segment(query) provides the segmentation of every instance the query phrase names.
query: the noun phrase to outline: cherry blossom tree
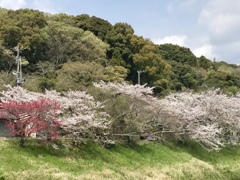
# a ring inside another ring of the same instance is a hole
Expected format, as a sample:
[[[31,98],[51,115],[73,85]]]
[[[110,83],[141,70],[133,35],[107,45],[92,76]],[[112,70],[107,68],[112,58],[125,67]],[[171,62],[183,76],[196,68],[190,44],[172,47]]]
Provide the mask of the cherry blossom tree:
[[[97,87],[102,89],[111,95],[106,103],[112,102],[116,99],[116,104],[110,103],[112,107],[116,106],[120,111],[114,111],[114,115],[110,112],[113,123],[111,124],[116,125],[115,120],[120,119],[118,126],[129,124],[130,130],[128,128],[128,136],[132,133],[136,133],[154,136],[161,139],[163,134],[167,133],[182,141],[189,139],[198,142],[201,146],[207,150],[219,150],[226,145],[237,145],[240,141],[239,137],[240,131],[240,95],[231,96],[224,94],[219,90],[210,90],[200,93],[194,93],[186,92],[171,94],[162,99],[159,99],[153,96],[152,89],[143,85],[130,85],[125,82],[120,84],[118,83],[109,83],[102,82],[93,84]],[[123,106],[118,105],[121,101],[120,96],[124,98]],[[109,108],[111,112],[113,109]],[[125,130],[120,133],[126,132]]]
[[[58,113],[62,123],[62,128],[68,136],[72,137],[75,139],[80,136],[89,138],[95,140],[99,140],[104,143],[110,140],[104,135],[108,134],[109,128],[110,127],[109,116],[103,109],[103,103],[95,100],[94,97],[82,91],[69,91],[61,93],[54,91],[46,91],[45,96],[49,98],[55,99],[60,103],[61,107]]]
[[[210,90],[205,92],[199,93],[192,93],[184,92],[175,94],[171,94],[164,98],[161,102],[163,106],[163,112],[174,118],[173,122],[171,126],[175,133],[178,138],[183,140],[186,139],[192,139],[200,143],[205,149],[212,150],[219,150],[223,146],[227,144],[235,145],[239,144],[240,122],[240,103],[239,105],[240,96],[229,96],[223,93],[219,89],[215,90]]]
[[[61,124],[61,128],[64,132],[64,134],[75,139],[80,136],[92,138],[94,140],[108,141],[104,135],[107,134],[110,124],[108,120],[109,116],[106,112],[103,111],[103,104],[97,101],[95,101],[94,97],[82,91],[69,91],[61,93],[54,91],[50,91],[46,90],[45,94],[33,92],[31,92],[21,87],[17,86],[16,87],[6,86],[7,90],[1,93],[0,101],[4,102],[11,101],[24,102],[37,101],[42,98],[47,98],[47,99],[56,101],[60,105],[56,112],[58,119]],[[51,109],[51,107],[48,108]]]
[[[111,115],[112,129],[113,136],[126,136],[130,138],[135,136],[140,137],[149,137],[157,139],[161,138],[163,132],[169,131],[168,123],[164,119],[164,117],[161,111],[162,108],[159,99],[153,96],[153,88],[148,87],[145,85],[132,85],[125,82],[119,83],[115,83],[111,82],[107,83],[103,81],[99,83],[94,83],[94,86],[103,90],[107,94],[109,95],[105,101],[106,111]]]
[[[25,89],[20,86],[17,86],[5,85],[5,90],[1,91],[0,94],[0,100],[1,102],[5,102],[11,100],[13,100],[19,102],[28,102],[33,100],[37,100],[43,97],[44,97],[44,95],[40,93],[34,92],[29,91]]]
[[[27,113],[28,117],[27,122],[23,122],[19,126],[24,126],[30,125],[33,129],[24,130],[25,133],[40,131],[38,123],[43,122],[50,126],[44,126],[45,134],[52,132],[50,124],[54,127],[60,125],[63,134],[76,140],[79,137],[85,137],[106,143],[112,142],[127,137],[130,139],[133,137],[142,137],[150,139],[156,139],[167,140],[171,136],[181,141],[190,140],[194,140],[200,144],[207,150],[219,150],[226,145],[238,145],[240,142],[239,133],[240,135],[240,95],[238,94],[231,96],[224,94],[219,90],[210,90],[199,93],[182,92],[168,95],[162,99],[155,97],[151,88],[144,85],[132,85],[125,82],[119,83],[105,82],[93,83],[97,90],[93,96],[83,91],[70,91],[64,92],[50,91],[46,90],[44,94],[28,91],[20,87],[15,87],[7,86],[7,90],[1,92],[0,100],[2,103],[3,107],[12,106],[13,112],[8,111],[7,114],[10,119],[19,119],[22,114]],[[6,111],[2,111],[1,116],[3,116]],[[55,119],[58,119],[57,123],[53,124]],[[46,104],[46,106],[39,106],[42,104]]]

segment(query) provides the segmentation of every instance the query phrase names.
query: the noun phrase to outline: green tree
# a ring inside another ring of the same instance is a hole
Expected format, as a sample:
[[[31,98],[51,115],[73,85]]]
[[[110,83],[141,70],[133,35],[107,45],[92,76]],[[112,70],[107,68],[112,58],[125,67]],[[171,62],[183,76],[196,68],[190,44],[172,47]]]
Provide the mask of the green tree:
[[[204,68],[204,69],[208,69],[210,66],[211,68],[212,62],[205,57],[206,56],[200,56],[202,57],[198,58],[198,66]]]
[[[197,66],[197,59],[195,55],[191,52],[189,48],[182,47],[177,45],[169,44],[161,44],[163,45],[159,45],[159,49],[161,54],[165,60],[175,61],[178,62],[186,64],[188,64],[194,67]]]
[[[139,52],[143,47],[143,46],[147,44],[149,40],[143,38],[142,36],[132,35],[130,41],[130,49],[133,54],[139,53]]]
[[[144,39],[142,36],[132,35],[130,41],[130,50],[132,54],[131,57],[132,55],[131,60],[132,58],[135,54],[138,54],[143,47],[144,46],[150,41],[148,39]],[[138,82],[138,76],[136,70],[137,72],[137,70],[134,63],[133,64],[133,60],[129,61],[131,62],[131,67],[129,69],[129,73],[127,79],[128,80],[133,82],[134,84]]]
[[[172,65],[172,75],[171,73],[172,85],[170,85],[174,88],[172,89],[181,90],[180,85],[181,83],[181,87],[185,86],[187,88],[194,88],[195,86],[198,82],[196,78],[196,73],[192,67],[190,65],[186,64],[179,63],[174,61],[172,63],[170,60],[170,64]]]
[[[86,31],[91,31],[96,36],[102,40],[104,41],[107,33],[111,30],[112,26],[108,21],[102,19],[95,16],[90,17],[90,16],[86,14],[82,14],[75,17],[76,25],[78,27],[85,30]]]
[[[93,61],[101,64],[104,65],[106,64],[106,53],[109,46],[108,44],[104,42],[93,34],[93,33],[89,31],[85,31],[81,40],[81,43],[82,45],[80,50],[83,57],[82,56],[83,61]]]
[[[191,88],[191,89],[195,87],[197,82],[196,81],[192,76],[192,74],[190,73],[186,73],[185,75],[181,77],[181,81],[185,87],[190,88]]]
[[[85,90],[86,87],[90,86],[94,82],[98,82],[98,81],[103,79],[104,70],[103,66],[95,62],[84,62],[86,63],[78,62],[68,62],[63,64],[62,68],[57,71],[56,85],[56,89],[60,91],[65,91],[70,89],[75,90]]]
[[[127,69],[123,68],[125,67],[119,66],[107,66],[104,70],[104,74],[103,79],[104,81],[119,82],[123,82],[127,76]]]
[[[9,49],[5,48],[1,42],[0,43],[0,71],[3,70],[7,72],[7,73],[11,73],[9,72],[13,69],[12,68],[15,64],[14,56],[13,52]]]
[[[231,86],[227,88],[226,91],[227,93],[231,95],[235,95],[240,91],[239,87],[235,86]]]
[[[62,22],[52,21],[48,21],[48,26],[43,29],[42,31],[46,44],[47,48],[46,55],[46,60],[53,62],[56,66],[58,66],[64,63],[68,60],[77,60],[78,58],[78,54],[80,54],[78,50],[78,48],[80,44],[81,38],[83,35],[84,31],[78,28],[67,25],[66,24]]]
[[[18,45],[23,46],[24,46],[25,50],[22,54],[30,63],[34,63],[36,62],[44,56],[42,56],[44,49],[44,45],[43,38],[41,35],[41,29],[45,27],[47,24],[46,20],[43,13],[37,10],[23,9],[19,9],[21,10],[15,10],[17,11],[11,10],[7,11],[7,13],[4,18],[0,18],[1,29],[0,30],[0,35],[1,39],[3,39],[4,46],[8,48],[12,48]]]
[[[46,17],[47,21],[55,21],[62,22],[68,25],[75,27],[77,27],[76,24],[75,20],[75,16],[64,14],[66,13],[57,13],[59,14],[55,14],[47,16]]]
[[[141,79],[142,83],[147,83],[151,86],[156,86],[160,85],[162,90],[163,84],[169,84],[167,83],[166,83],[170,73],[171,67],[162,57],[159,52],[158,47],[150,41],[145,45],[144,45],[140,52],[135,54],[133,58],[133,60],[136,70],[140,70],[144,71],[144,75]],[[164,78],[164,83],[160,80],[163,80]]]
[[[55,80],[45,77],[42,77],[38,80],[40,81],[38,85],[42,92],[44,92],[46,90],[53,90],[55,87]]]
[[[207,77],[205,79],[204,84],[209,87],[212,87],[226,89],[229,87],[234,86],[239,87],[240,83],[240,79],[237,75],[236,77],[233,72],[226,69],[227,70],[222,70],[220,67],[218,70],[210,69],[207,74]]]
[[[43,33],[44,33],[48,48],[47,53],[47,60],[49,60],[57,66],[67,62],[68,60],[73,61],[79,61],[84,62],[89,61],[93,61],[104,64],[106,60],[106,53],[108,45],[95,36],[94,34],[88,31],[84,31],[76,27],[70,26],[62,22],[53,21],[49,21],[48,26],[44,29]]]
[[[0,71],[0,90],[4,90],[5,87],[3,86],[7,84],[14,85],[15,85],[16,81],[14,76],[13,75],[8,73],[5,71]]]
[[[107,52],[107,56],[109,61],[109,65],[115,66],[115,65],[119,66],[119,65],[123,66],[127,69],[129,70],[132,65],[132,54],[130,46],[130,42],[132,35],[133,37],[134,31],[133,29],[129,24],[125,23],[116,23],[111,30],[111,31],[108,32],[106,36],[106,41],[110,46],[109,50]]]

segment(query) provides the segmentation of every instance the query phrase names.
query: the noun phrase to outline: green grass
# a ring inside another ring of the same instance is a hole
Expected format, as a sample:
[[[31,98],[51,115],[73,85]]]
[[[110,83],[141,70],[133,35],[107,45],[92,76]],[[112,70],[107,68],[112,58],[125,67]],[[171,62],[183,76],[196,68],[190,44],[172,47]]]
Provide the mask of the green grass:
[[[109,148],[104,148],[91,142],[82,143],[75,147],[70,146],[67,142],[59,143],[59,149],[55,149],[50,146],[40,146],[35,140],[27,141],[25,147],[19,147],[17,141],[13,140],[0,140],[0,180],[17,179],[29,180],[32,179],[40,180],[51,179],[71,179],[136,179],[205,179],[221,179],[225,180],[230,179],[240,179],[240,148],[226,148],[219,152],[205,152],[201,147],[194,143],[190,142],[183,144],[174,144],[165,145],[149,142],[143,142],[133,145],[115,145]]]

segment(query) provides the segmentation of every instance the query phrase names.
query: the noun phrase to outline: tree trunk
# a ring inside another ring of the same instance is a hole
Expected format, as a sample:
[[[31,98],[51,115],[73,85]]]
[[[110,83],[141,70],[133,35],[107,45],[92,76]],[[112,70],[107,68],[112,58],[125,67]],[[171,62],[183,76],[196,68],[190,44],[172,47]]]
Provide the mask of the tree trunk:
[[[25,142],[25,136],[24,138],[25,135],[22,131],[20,137],[21,138],[20,143],[20,147],[23,147]]]

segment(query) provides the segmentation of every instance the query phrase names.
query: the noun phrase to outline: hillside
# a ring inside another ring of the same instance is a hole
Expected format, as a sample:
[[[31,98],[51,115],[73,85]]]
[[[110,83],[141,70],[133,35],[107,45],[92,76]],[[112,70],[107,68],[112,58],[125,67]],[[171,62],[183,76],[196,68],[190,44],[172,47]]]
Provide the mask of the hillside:
[[[239,169],[240,165],[240,140],[239,136],[240,132],[240,66],[208,59],[204,56],[196,57],[189,48],[171,44],[156,45],[150,40],[136,34],[130,24],[119,22],[113,25],[106,20],[85,14],[74,16],[63,14],[49,14],[35,10],[27,9],[14,10],[0,9],[0,119],[2,128],[4,122],[14,136],[19,136],[19,139],[0,140],[0,180],[11,179],[162,179],[240,179]],[[37,134],[38,139],[24,138],[32,134]],[[21,81],[16,81],[19,76]]]
[[[215,152],[207,153],[194,143],[186,143],[184,146],[175,144],[162,145],[162,144],[147,142],[141,142],[141,144],[129,145],[119,145],[108,148],[104,148],[93,143],[89,142],[81,143],[77,147],[73,147],[65,141],[62,145],[58,143],[58,149],[54,149],[50,146],[46,147],[38,145],[36,141],[31,140],[27,142],[24,148],[19,147],[14,140],[0,140],[0,158],[1,162],[0,173],[0,179],[4,180],[13,179],[22,179],[26,180],[35,179],[86,179],[136,179],[189,179],[200,179],[209,180],[216,179],[221,180],[240,179],[239,171],[240,161],[240,152],[239,148],[235,149],[223,149],[220,153]]]
[[[0,9],[0,75],[0,89],[3,84],[16,84],[16,77],[11,73],[17,70],[16,59],[16,51],[12,48],[17,47],[21,47],[20,54],[22,61],[22,68],[25,81],[23,85],[27,89],[40,92],[46,89],[55,89],[59,91],[65,91],[71,89],[84,90],[93,84],[91,82],[98,82],[101,80],[115,82],[127,81],[133,84],[141,83],[153,87],[155,94],[161,95],[165,95],[170,92],[183,91],[189,89],[195,91],[199,91],[214,88],[220,88],[229,93],[238,93],[240,85],[240,67],[236,65],[210,60],[203,56],[198,58],[193,54],[189,48],[170,44],[158,45],[143,37],[136,35],[131,25],[123,22],[119,22],[113,25],[106,20],[97,17],[84,14],[73,16],[65,14],[49,14],[35,10],[27,9],[14,10]],[[138,77],[138,71],[142,72]]]

